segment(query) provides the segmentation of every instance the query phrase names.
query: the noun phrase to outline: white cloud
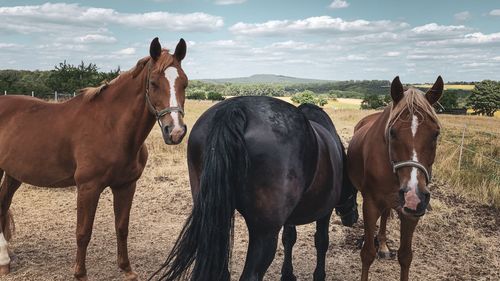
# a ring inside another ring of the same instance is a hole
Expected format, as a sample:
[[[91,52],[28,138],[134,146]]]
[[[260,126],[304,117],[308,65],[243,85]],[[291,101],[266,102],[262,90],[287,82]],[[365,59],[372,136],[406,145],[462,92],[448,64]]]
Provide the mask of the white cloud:
[[[471,15],[469,11],[465,11],[457,13],[454,16],[455,20],[460,21],[465,21],[469,19],[470,19]]]
[[[495,9],[491,11],[490,11],[489,15],[494,16],[500,16],[500,9]]]
[[[446,26],[444,25],[439,25],[435,23],[430,23],[425,25],[416,27],[411,30],[414,33],[419,35],[434,34],[440,35],[452,33],[460,32],[468,30],[464,25],[455,26],[455,25]]]
[[[426,41],[418,42],[417,45],[426,47],[433,46],[463,46],[478,45],[493,44],[500,45],[500,33],[484,34],[480,32],[475,32],[477,33],[472,33],[463,35],[458,38],[449,39],[436,41]]]
[[[494,57],[493,60],[496,61],[500,61],[500,56],[496,56],[498,57]]]
[[[400,56],[401,53],[396,51],[388,51],[390,52],[386,52],[384,55],[384,56],[389,57],[396,57]]]
[[[125,48],[117,51],[113,54],[122,55],[132,55],[136,54],[136,49],[132,47],[128,47],[130,48]]]
[[[247,1],[245,0],[215,0],[215,4],[220,5],[226,5],[237,4],[241,4]]]
[[[334,9],[347,8],[349,5],[350,4],[346,1],[342,0],[334,0],[329,6],[329,8]]]
[[[105,44],[118,42],[116,38],[112,36],[107,36],[99,34],[88,34],[86,35],[74,38],[73,42],[78,43],[82,43],[86,44],[93,43],[105,43]]]
[[[317,32],[324,33],[347,32],[371,32],[395,30],[407,27],[408,23],[400,23],[387,20],[375,21],[360,20],[346,21],[340,18],[333,18],[329,16],[319,16],[294,21],[288,20],[273,20],[262,23],[247,23],[239,22],[230,27],[229,30],[235,34],[242,35],[264,36],[269,35],[289,35],[292,33],[304,33]]]
[[[12,49],[22,47],[22,45],[11,43],[0,43],[0,49]]]
[[[59,28],[66,26],[102,26],[108,24],[117,24],[132,27],[152,29],[160,29],[174,31],[213,31],[223,26],[223,18],[204,13],[191,13],[185,14],[162,12],[132,13],[122,13],[113,9],[89,7],[85,7],[78,4],[56,3],[57,4],[47,3],[41,5],[6,7],[0,7],[0,16],[3,22],[0,29],[8,30],[23,33],[44,32],[48,29]]]

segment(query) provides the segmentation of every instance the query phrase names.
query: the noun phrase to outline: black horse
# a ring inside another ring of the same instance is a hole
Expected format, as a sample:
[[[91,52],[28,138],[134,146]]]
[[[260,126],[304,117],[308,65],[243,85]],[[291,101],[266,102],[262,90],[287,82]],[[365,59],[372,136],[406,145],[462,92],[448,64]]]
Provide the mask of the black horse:
[[[328,227],[331,214],[335,207],[344,225],[350,226],[358,220],[356,190],[350,182],[345,169],[346,157],[343,146],[331,120],[321,108],[311,105],[303,105],[298,108],[281,100],[267,97],[237,97],[219,103],[204,113],[195,124],[188,141],[188,164],[191,187],[194,203],[193,210],[169,256],[160,270],[161,280],[189,279],[199,281],[231,280],[228,265],[231,255],[233,222],[235,209],[239,211],[245,219],[249,233],[249,244],[245,266],[240,280],[261,280],[275,255],[279,231],[284,226],[283,241],[285,249],[285,258],[282,270],[282,280],[295,280],[292,264],[292,248],[296,239],[295,226],[316,221],[315,245],[317,250],[317,264],[313,280],[325,280],[325,258],[328,245]],[[194,262],[193,270],[189,270]]]

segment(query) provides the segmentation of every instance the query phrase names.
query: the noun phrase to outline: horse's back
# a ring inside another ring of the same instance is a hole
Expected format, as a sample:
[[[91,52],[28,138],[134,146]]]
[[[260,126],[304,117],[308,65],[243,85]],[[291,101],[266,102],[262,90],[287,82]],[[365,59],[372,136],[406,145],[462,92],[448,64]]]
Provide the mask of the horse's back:
[[[237,208],[247,219],[267,217],[269,213],[277,215],[281,212],[280,208],[285,205],[296,205],[304,191],[312,180],[317,154],[314,133],[308,121],[296,107],[278,99],[266,97],[237,97],[221,102],[211,108],[200,117],[192,129],[188,144],[188,163],[192,190],[195,195],[198,190],[207,135],[212,131],[214,117],[217,111],[229,108],[239,108],[246,115],[245,128],[243,133],[246,150],[248,154],[249,166],[244,186],[235,187],[237,191]],[[288,215],[283,213],[277,220],[284,220]]]
[[[57,117],[62,106],[44,101],[39,99],[27,96],[0,96],[0,168],[17,180],[40,186],[66,186],[74,184],[72,168],[74,164],[71,160],[72,155],[69,146],[62,145],[64,139],[67,132],[62,125],[70,120]],[[58,165],[61,161],[64,165]]]

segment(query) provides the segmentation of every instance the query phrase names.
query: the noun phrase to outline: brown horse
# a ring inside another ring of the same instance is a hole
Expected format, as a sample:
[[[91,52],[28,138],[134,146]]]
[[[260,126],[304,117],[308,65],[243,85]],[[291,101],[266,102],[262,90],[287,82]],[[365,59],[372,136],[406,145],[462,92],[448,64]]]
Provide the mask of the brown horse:
[[[408,280],[410,266],[412,259],[412,237],[420,216],[424,215],[430,199],[430,194],[427,189],[427,185],[431,179],[431,171],[435,156],[437,140],[440,130],[440,124],[432,105],[438,101],[442,94],[444,84],[440,76],[431,89],[426,94],[412,87],[405,92],[398,76],[391,83],[391,95],[393,102],[382,112],[367,116],[356,125],[354,135],[349,145],[347,156],[348,171],[350,179],[361,192],[363,197],[364,241],[361,253],[362,265],[362,280],[368,280],[368,272],[376,254],[374,237],[377,219],[382,216],[380,228],[377,237],[379,244],[379,255],[386,256],[390,253],[386,243],[386,223],[392,208],[398,212],[401,224],[401,236],[398,257],[401,268],[401,280]]]
[[[101,192],[109,185],[113,193],[117,244],[118,265],[125,273],[125,280],[137,280],[137,275],[131,268],[128,256],[127,241],[130,209],[137,182],[143,171],[147,160],[147,150],[144,142],[157,120],[160,125],[166,144],[179,144],[187,131],[182,119],[187,78],[181,67],[181,62],[186,53],[186,42],[181,38],[173,55],[162,48],[156,37],[151,43],[149,56],[141,59],[133,69],[120,75],[108,84],[95,88],[86,88],[76,97],[64,103],[48,103],[38,99],[24,96],[0,96],[0,175],[6,174],[0,189],[0,270],[3,275],[10,272],[10,260],[3,232],[8,233],[8,211],[14,194],[22,182],[37,186],[58,187],[77,186],[77,250],[74,276],[79,280],[88,280],[85,261],[96,209]]]

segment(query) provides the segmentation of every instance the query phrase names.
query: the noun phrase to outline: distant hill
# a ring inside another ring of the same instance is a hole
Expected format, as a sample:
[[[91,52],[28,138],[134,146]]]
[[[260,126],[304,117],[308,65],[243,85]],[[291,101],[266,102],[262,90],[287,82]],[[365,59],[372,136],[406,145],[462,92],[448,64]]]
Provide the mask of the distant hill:
[[[329,80],[311,79],[291,77],[287,76],[270,74],[258,74],[247,77],[232,78],[210,79],[200,79],[200,81],[211,83],[224,84],[224,83],[243,84],[269,84],[273,83],[288,84],[302,84],[315,83],[334,82]]]

